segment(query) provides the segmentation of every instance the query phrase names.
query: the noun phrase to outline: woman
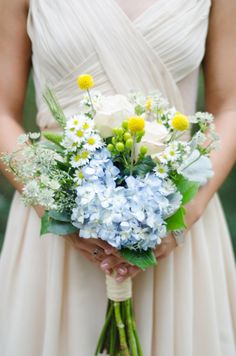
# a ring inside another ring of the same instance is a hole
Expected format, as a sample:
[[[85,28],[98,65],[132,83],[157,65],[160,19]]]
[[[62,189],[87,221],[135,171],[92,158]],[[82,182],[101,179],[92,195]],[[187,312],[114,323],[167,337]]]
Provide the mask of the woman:
[[[39,239],[40,208],[25,208],[16,193],[12,206],[0,266],[1,301],[0,306],[0,355],[5,356],[91,356],[103,321],[105,306],[104,274],[116,268],[119,282],[130,276],[134,277],[134,296],[137,322],[145,356],[186,356],[235,355],[235,311],[236,285],[232,250],[227,229],[220,205],[215,194],[229,172],[235,160],[236,104],[236,29],[234,24],[236,13],[236,4],[234,0],[170,0],[144,0],[137,2],[133,0],[30,0],[1,0],[0,25],[1,46],[0,69],[0,151],[11,151],[15,148],[17,137],[22,133],[21,120],[26,87],[32,59],[38,109],[37,121],[41,129],[54,130],[53,122],[42,100],[42,91],[49,82],[68,115],[77,105],[81,95],[76,87],[76,76],[87,71],[94,76],[98,89],[105,94],[126,93],[131,89],[149,90],[158,89],[179,109],[189,114],[195,110],[199,66],[203,59],[206,82],[206,109],[215,115],[217,128],[221,138],[221,150],[211,155],[215,176],[199,193],[195,201],[188,206],[187,221],[188,231],[184,246],[176,249],[176,241],[173,235],[166,237],[155,252],[159,262],[157,268],[143,272],[123,262],[116,251],[105,244],[94,240],[83,241],[76,234],[65,240],[55,236]],[[21,187],[13,178],[11,174],[7,174],[9,180],[19,192]]]

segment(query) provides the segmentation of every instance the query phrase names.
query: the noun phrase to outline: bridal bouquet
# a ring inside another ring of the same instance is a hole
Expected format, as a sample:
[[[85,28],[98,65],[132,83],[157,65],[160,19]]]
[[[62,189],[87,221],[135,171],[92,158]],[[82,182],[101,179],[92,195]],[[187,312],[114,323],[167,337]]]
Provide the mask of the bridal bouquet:
[[[86,91],[83,99],[78,105],[78,113],[66,118],[52,91],[46,90],[44,97],[53,116],[61,128],[60,132],[43,132],[41,141],[39,133],[23,134],[19,139],[20,146],[18,151],[4,155],[4,160],[17,177],[23,184],[22,198],[26,204],[44,206],[46,211],[41,221],[41,234],[52,233],[62,235],[78,232],[82,238],[102,239],[118,250],[125,260],[143,270],[157,264],[153,250],[169,232],[184,229],[185,204],[194,198],[200,186],[206,183],[213,173],[208,155],[215,147],[218,140],[213,123],[213,116],[207,113],[197,113],[190,117],[181,114],[156,92],[145,95],[135,92],[127,96],[117,95],[105,97],[99,93],[90,91],[94,84],[93,79],[90,75],[83,75],[78,78],[79,88]],[[94,355],[98,354],[141,356],[142,352],[136,329],[132,301],[132,283],[131,278],[119,284],[113,276],[107,276],[107,285],[108,305],[105,323]],[[189,129],[192,122],[195,126],[195,133],[190,137]]]

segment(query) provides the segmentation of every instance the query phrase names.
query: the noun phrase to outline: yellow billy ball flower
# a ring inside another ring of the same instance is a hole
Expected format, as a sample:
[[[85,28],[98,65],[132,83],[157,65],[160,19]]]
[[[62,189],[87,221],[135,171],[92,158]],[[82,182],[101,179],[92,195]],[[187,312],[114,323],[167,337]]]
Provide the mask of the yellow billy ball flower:
[[[171,125],[173,128],[179,131],[183,131],[188,129],[189,127],[189,122],[188,118],[184,115],[178,112],[177,112],[175,116],[172,118]]]
[[[87,90],[93,87],[94,85],[94,81],[92,76],[88,74],[83,74],[79,76],[77,80],[79,88],[82,90]]]
[[[145,120],[140,116],[136,116],[134,117],[130,117],[128,121],[128,128],[131,133],[134,134],[138,132],[143,131],[145,126]]]

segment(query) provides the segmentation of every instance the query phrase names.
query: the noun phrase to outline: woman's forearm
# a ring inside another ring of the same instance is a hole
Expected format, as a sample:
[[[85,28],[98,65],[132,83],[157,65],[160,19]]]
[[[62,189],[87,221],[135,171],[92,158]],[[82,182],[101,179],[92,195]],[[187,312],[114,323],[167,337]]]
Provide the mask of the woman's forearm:
[[[20,134],[24,133],[22,126],[14,119],[3,114],[4,115],[0,115],[0,151],[1,153],[10,152],[14,151],[17,147],[17,140]],[[21,191],[22,187],[20,183],[16,181],[13,174],[7,171],[5,166],[1,159],[0,161],[0,168],[1,172],[5,175],[10,183],[19,191]]]

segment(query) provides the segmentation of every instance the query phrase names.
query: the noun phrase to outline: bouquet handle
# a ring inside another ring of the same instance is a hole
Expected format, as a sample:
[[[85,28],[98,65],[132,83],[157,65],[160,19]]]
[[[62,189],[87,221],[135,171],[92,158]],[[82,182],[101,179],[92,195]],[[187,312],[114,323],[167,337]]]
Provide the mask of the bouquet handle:
[[[95,354],[97,356],[101,355],[114,356],[143,356],[143,354],[139,340],[134,317],[132,297],[132,279],[128,278],[124,282],[120,283],[116,281],[114,276],[110,276],[106,275],[106,282],[108,301],[108,305],[105,322],[100,336]]]

